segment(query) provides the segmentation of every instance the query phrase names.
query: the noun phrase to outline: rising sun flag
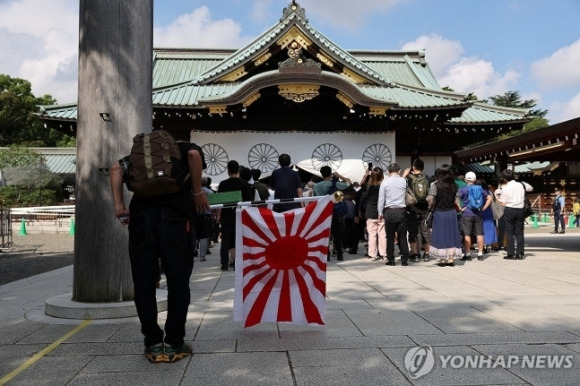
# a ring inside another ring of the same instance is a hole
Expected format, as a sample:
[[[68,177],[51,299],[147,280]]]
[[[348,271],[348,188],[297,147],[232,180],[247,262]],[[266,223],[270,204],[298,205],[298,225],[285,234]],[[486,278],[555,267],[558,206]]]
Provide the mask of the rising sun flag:
[[[330,231],[333,209],[333,203],[330,197],[325,197],[309,204],[304,208],[278,213],[264,207],[251,207],[238,209],[237,217],[234,308],[234,320],[243,323],[245,328],[264,322],[282,322],[325,325],[324,318],[326,287],[326,264]]]

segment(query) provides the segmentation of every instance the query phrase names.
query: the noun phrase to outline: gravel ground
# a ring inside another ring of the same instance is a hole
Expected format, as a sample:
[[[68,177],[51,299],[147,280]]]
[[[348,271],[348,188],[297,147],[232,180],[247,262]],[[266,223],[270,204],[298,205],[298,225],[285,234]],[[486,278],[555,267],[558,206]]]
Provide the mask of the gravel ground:
[[[13,244],[10,248],[4,249],[0,252],[0,285],[8,283],[73,264],[74,258],[74,236],[67,234],[42,233],[40,234],[29,234],[24,236],[14,235],[12,240]]]

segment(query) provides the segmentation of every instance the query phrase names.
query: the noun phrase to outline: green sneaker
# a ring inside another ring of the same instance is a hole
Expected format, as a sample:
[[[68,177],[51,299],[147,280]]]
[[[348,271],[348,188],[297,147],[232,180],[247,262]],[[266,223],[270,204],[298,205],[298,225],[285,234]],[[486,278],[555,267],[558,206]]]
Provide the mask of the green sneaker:
[[[157,343],[159,344],[152,345],[145,348],[144,354],[147,359],[152,363],[156,363],[165,362],[164,345],[163,343]]]
[[[187,356],[192,355],[192,346],[185,342],[179,346],[175,346],[165,343],[165,362],[175,362]]]

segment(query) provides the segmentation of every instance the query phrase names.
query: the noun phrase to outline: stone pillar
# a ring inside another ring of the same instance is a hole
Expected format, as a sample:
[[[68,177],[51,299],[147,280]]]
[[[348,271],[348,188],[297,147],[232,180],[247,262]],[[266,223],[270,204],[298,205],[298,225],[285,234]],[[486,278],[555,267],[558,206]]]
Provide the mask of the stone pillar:
[[[132,137],[137,133],[152,131],[152,76],[153,0],[80,0],[79,28],[80,32],[76,186],[76,218],[73,291],[72,300],[82,302],[119,302],[133,299],[133,290],[128,253],[128,230],[115,219],[107,167],[130,151]]]

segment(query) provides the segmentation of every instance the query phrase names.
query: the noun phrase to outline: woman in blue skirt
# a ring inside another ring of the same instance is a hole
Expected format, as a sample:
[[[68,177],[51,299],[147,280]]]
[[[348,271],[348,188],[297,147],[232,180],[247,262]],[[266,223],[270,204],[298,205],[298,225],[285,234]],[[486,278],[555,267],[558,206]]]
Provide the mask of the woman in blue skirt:
[[[435,173],[436,181],[431,184],[427,200],[433,213],[432,232],[432,237],[430,251],[430,255],[435,257],[441,266],[447,265],[454,266],[454,259],[461,257],[462,253],[461,244],[461,239],[459,231],[457,216],[456,197],[458,188],[454,180],[454,175],[450,165],[444,164],[439,167]]]
[[[481,211],[481,215],[482,219],[484,235],[484,253],[488,253],[488,251],[491,247],[491,245],[496,244],[498,240],[496,223],[494,219],[493,211],[490,205],[487,209]],[[479,179],[474,183],[481,186],[485,193],[485,196],[489,195],[493,195],[484,179]]]

